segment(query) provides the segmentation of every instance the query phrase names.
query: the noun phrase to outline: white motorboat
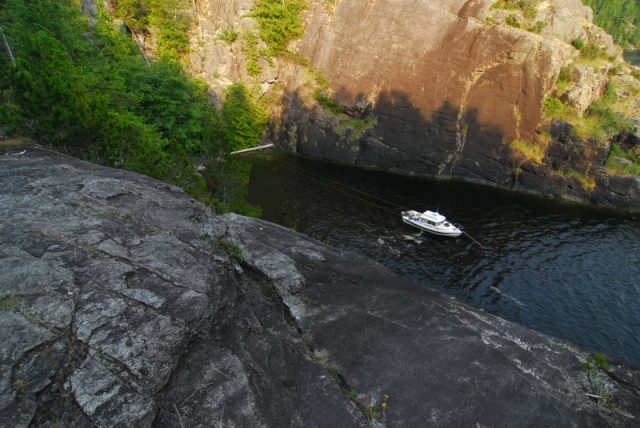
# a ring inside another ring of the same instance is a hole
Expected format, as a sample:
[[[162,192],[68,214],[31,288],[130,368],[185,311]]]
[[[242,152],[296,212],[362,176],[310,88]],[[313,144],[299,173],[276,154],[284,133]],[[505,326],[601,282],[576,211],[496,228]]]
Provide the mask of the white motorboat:
[[[402,218],[403,222],[424,231],[441,236],[456,237],[462,234],[461,227],[448,222],[445,216],[437,212],[433,212],[428,210],[422,213],[414,210],[410,210],[402,212]]]

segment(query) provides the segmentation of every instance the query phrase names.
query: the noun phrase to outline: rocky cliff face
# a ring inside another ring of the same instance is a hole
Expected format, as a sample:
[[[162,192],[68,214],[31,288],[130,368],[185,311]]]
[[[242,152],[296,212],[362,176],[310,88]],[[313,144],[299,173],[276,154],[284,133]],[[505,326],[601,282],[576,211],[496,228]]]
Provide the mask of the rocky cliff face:
[[[316,6],[298,50],[310,58],[315,67],[329,78],[339,102],[350,105],[360,98],[368,99],[378,121],[376,136],[381,143],[392,148],[399,148],[412,157],[425,157],[425,171],[453,174],[467,163],[466,154],[480,137],[489,154],[505,141],[511,141],[517,138],[532,139],[540,116],[542,98],[551,88],[561,66],[577,52],[565,43],[506,26],[489,25],[469,14],[475,9],[465,3],[460,10],[455,1],[398,3],[383,2],[338,2],[333,12],[322,19]]]
[[[355,255],[339,251],[276,225],[235,215],[217,216],[173,186],[128,172],[100,167],[33,146],[0,148],[0,426],[194,427],[198,426],[237,427],[591,426],[635,426],[640,412],[640,371],[609,360],[610,370],[582,371],[581,362],[593,361],[589,352],[467,307],[443,295],[418,287]]]
[[[273,138],[289,149],[314,157],[420,175],[461,178],[505,187],[636,210],[640,208],[640,183],[636,177],[610,177],[604,167],[609,148],[607,143],[577,139],[567,146],[567,138],[552,133],[551,138],[539,135],[543,102],[552,89],[562,67],[579,53],[568,42],[577,38],[589,40],[614,55],[620,55],[609,37],[590,23],[591,11],[578,1],[537,3],[533,20],[546,23],[539,34],[495,23],[505,19],[507,12],[489,8],[493,1],[377,2],[339,2],[329,10],[318,3],[309,10],[306,34],[296,47],[330,81],[334,99],[343,105],[348,116],[333,114],[313,103],[313,95],[304,89],[305,75],[295,74],[289,78],[281,126],[273,129]],[[607,81],[606,70],[578,66],[574,71],[574,85],[562,96],[580,112],[602,93]],[[537,160],[524,155],[513,145],[523,141],[542,154]],[[575,164],[563,154],[576,149]],[[567,171],[575,169],[583,172],[568,177]],[[557,163],[565,163],[566,169],[558,169]]]
[[[247,72],[247,33],[257,33],[256,20],[246,17],[254,1],[197,0],[193,2],[194,20],[189,61],[192,74],[208,82],[220,101],[227,85],[242,79],[271,100],[271,127],[267,136],[282,148],[321,159],[385,169],[402,173],[460,179],[631,210],[640,210],[640,180],[634,176],[612,176],[604,166],[611,142],[580,138],[564,123],[552,125],[541,120],[544,100],[551,95],[574,107],[579,115],[604,92],[612,64],[574,66],[570,85],[560,93],[553,89],[563,66],[571,63],[580,53],[570,43],[577,39],[596,46],[615,62],[621,60],[621,52],[607,33],[592,24],[592,11],[579,0],[529,1],[526,10],[496,8],[494,0],[453,0],[398,2],[388,0],[366,1],[311,1],[305,14],[306,34],[290,48],[310,61],[311,68],[326,78],[330,86],[323,88],[324,95],[339,103],[341,112],[322,107],[315,92],[320,86],[315,72],[288,60],[257,58],[260,72],[255,76]],[[525,151],[516,147],[523,142],[528,146]],[[259,41],[255,52],[266,46]],[[234,41],[228,37],[232,33],[239,37]],[[552,130],[565,129],[561,135]]]
[[[640,210],[640,183],[636,177],[611,176],[604,167],[610,143],[574,138],[571,148],[581,154],[575,165],[566,157],[555,159],[555,155],[567,152],[566,139],[539,133],[545,126],[541,116],[545,97],[553,95],[583,114],[588,106],[603,93],[611,65],[574,67],[571,85],[562,93],[551,92],[563,66],[571,63],[580,52],[570,44],[577,38],[597,46],[612,58],[620,59],[620,50],[605,32],[592,24],[592,11],[578,0],[526,3],[531,6],[527,13],[492,7],[494,0],[445,0],[402,3],[386,1],[335,2],[310,1],[304,37],[291,47],[311,62],[312,68],[326,77],[330,85],[324,94],[341,104],[343,114],[322,107],[315,95],[316,79],[306,68],[294,64],[261,61],[261,74],[253,78],[263,92],[279,98],[272,111],[272,127],[268,137],[284,148],[317,158],[412,174],[456,178],[632,210]],[[255,23],[243,15],[250,5],[204,0],[199,3],[199,27],[193,43],[193,70],[220,92],[230,80],[249,77],[243,67],[242,50],[238,43],[226,45],[215,36],[229,29],[255,31]],[[521,141],[543,155],[534,160],[512,146]]]
[[[241,81],[248,82],[252,85],[258,85],[262,93],[268,92],[279,75],[279,65],[276,59],[268,60],[261,56],[256,60],[261,70],[257,76],[252,76],[247,70],[246,43],[246,33],[257,33],[257,26],[254,19],[245,17],[250,11],[254,4],[254,0],[193,0],[195,23],[191,36],[191,52],[189,56],[189,68],[191,73],[209,84],[214,95],[220,100],[224,97],[224,89],[234,82]],[[232,33],[239,37],[236,41],[224,40],[223,35]],[[258,42],[261,48],[266,47],[262,42]]]

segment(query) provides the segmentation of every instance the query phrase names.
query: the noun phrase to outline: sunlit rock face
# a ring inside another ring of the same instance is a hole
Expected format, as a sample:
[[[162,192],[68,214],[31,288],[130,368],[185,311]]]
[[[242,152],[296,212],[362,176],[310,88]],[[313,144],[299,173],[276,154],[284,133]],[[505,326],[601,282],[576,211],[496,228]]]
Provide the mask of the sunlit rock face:
[[[544,101],[547,96],[562,96],[551,92],[562,68],[580,54],[570,43],[576,39],[590,40],[615,55],[620,55],[610,37],[591,23],[592,11],[575,1],[536,4],[535,19],[545,23],[539,33],[504,25],[505,11],[490,8],[493,2],[419,1],[411,2],[363,1],[359,2],[338,2],[332,7],[314,3],[307,12],[305,36],[293,45],[331,85],[324,93],[341,105],[345,114],[336,114],[316,102],[317,96],[308,88],[311,79],[305,70],[284,67],[281,76],[286,88],[283,105],[271,130],[271,137],[283,147],[312,157],[412,174],[456,178],[587,202],[636,210],[640,208],[638,180],[628,177],[615,179],[624,181],[625,193],[618,198],[619,185],[614,192],[606,186],[610,179],[604,167],[608,145],[602,142],[582,141],[585,146],[596,145],[605,156],[599,155],[581,182],[552,167],[553,146],[564,144],[548,133],[540,135]],[[575,89],[564,97],[582,111],[601,94],[607,82],[606,71],[585,68],[575,79]],[[536,160],[513,148],[513,142],[524,141],[541,153]],[[594,156],[589,152],[582,155],[590,160]]]
[[[335,100],[347,106],[365,101],[378,122],[365,134],[370,138],[356,142],[364,147],[351,148],[356,163],[377,164],[384,157],[397,168],[407,172],[468,177],[500,182],[505,181],[500,172],[510,153],[504,144],[519,138],[533,140],[540,119],[543,99],[554,83],[562,65],[576,53],[566,42],[506,26],[488,25],[472,15],[483,8],[457,2],[418,1],[414,2],[338,2],[331,12],[319,6],[311,10],[306,33],[298,45],[299,52],[311,59],[313,66],[326,76],[335,92]],[[367,148],[376,145],[375,156]],[[306,124],[295,121],[298,128]],[[319,145],[330,143],[312,141]],[[290,90],[298,91],[294,84]]]

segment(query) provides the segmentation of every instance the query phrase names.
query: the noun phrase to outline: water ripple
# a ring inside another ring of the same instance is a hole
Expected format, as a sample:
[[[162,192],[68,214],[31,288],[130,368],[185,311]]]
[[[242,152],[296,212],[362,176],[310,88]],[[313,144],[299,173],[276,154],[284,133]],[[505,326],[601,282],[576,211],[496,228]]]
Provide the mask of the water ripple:
[[[467,184],[425,180],[337,166],[279,154],[310,173],[324,176],[408,209],[438,209],[453,221],[463,225],[466,232],[481,243],[481,247],[464,235],[456,239],[422,235],[400,221],[400,208],[391,205],[388,210],[373,207],[364,201],[321,185],[297,174],[295,169],[274,168],[268,157],[254,155],[250,194],[251,202],[262,206],[265,219],[290,227],[342,249],[350,250],[377,261],[396,273],[424,286],[440,290],[478,308],[537,330],[569,340],[591,349],[640,365],[640,224],[638,217]],[[296,217],[297,225],[286,224]]]

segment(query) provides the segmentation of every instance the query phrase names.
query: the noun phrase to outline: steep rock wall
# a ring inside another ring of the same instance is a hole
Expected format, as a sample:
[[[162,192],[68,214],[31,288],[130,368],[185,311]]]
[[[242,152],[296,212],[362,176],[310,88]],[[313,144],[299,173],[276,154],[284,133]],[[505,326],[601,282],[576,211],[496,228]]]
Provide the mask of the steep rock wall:
[[[561,70],[580,53],[570,45],[576,38],[590,41],[613,58],[622,54],[609,35],[592,24],[592,11],[578,0],[534,1],[535,16],[528,21],[545,23],[537,33],[502,25],[513,12],[492,8],[493,0],[455,0],[396,2],[386,0],[345,2],[309,1],[305,36],[290,47],[311,62],[312,69],[326,77],[330,87],[324,92],[343,107],[344,113],[338,114],[322,107],[313,93],[319,82],[314,71],[293,62],[260,56],[258,75],[247,72],[246,34],[258,32],[255,20],[246,16],[253,6],[253,0],[193,0],[194,24],[191,35],[190,73],[207,82],[221,107],[226,86],[241,80],[270,98],[271,127],[267,137],[286,149],[317,158],[419,175],[456,178],[631,210],[640,210],[640,180],[635,176],[611,176],[604,165],[611,142],[584,141],[563,132],[540,138],[541,113],[545,95],[561,98],[581,113],[602,93],[608,81],[608,67],[574,67],[573,85],[562,93],[550,92]],[[543,154],[537,159],[529,158],[510,144],[522,140]],[[83,0],[82,9],[90,15],[95,8],[93,0]],[[229,33],[237,34],[238,40],[227,40]],[[571,129],[561,122],[554,129]]]
[[[364,147],[353,148],[355,163],[375,165],[380,157],[394,159],[395,168],[412,173],[475,178],[495,182],[503,181],[499,173],[509,156],[504,144],[518,138],[533,140],[540,117],[543,98],[553,85],[561,67],[576,51],[565,43],[508,27],[486,25],[472,18],[458,16],[453,5],[445,2],[416,1],[403,3],[377,1],[373,2],[338,2],[332,16],[318,5],[312,10],[305,37],[299,43],[299,51],[310,59],[315,68],[328,77],[338,102],[349,105],[366,98],[371,105],[378,124],[366,134],[384,152],[372,159]],[[294,119],[299,129],[306,125]],[[295,107],[290,112],[293,118],[297,113]],[[303,154],[306,147],[298,147]]]
[[[253,8],[254,0],[194,0],[194,24],[191,34],[190,44],[191,52],[189,56],[189,69],[191,74],[208,83],[214,96],[221,101],[224,96],[225,88],[234,82],[241,81],[259,85],[262,92],[266,93],[278,77],[278,61],[274,59],[268,60],[261,56],[257,61],[261,71],[258,76],[252,76],[247,70],[247,60],[244,45],[245,41],[244,36],[247,32],[258,33],[255,19],[244,16]],[[232,41],[225,40],[223,35],[233,33],[238,38]],[[266,46],[260,42],[260,47]]]
[[[622,181],[626,190],[620,194],[606,187],[610,179],[603,166],[609,147],[594,141],[582,141],[578,146],[594,146],[594,150],[604,152],[586,173],[596,186],[589,185],[552,167],[549,161],[555,145],[565,145],[561,140],[541,139],[538,134],[544,100],[556,81],[562,67],[579,54],[569,43],[574,38],[586,37],[601,44],[604,50],[617,52],[610,38],[591,23],[592,11],[577,0],[538,4],[537,15],[548,24],[540,34],[501,25],[487,24],[497,13],[490,8],[492,1],[416,1],[399,3],[384,1],[338,2],[331,9],[321,2],[313,2],[308,11],[306,34],[293,47],[330,81],[330,96],[342,105],[347,115],[338,115],[320,107],[308,89],[309,77],[307,71],[294,67],[282,73],[286,89],[281,113],[272,129],[271,137],[283,147],[312,157],[419,175],[457,178],[627,209],[640,209],[638,180],[631,177],[616,177],[614,181]],[[524,158],[510,144],[515,141],[526,141],[544,153],[542,162]],[[599,81],[597,88],[583,88],[582,104],[589,103],[601,93],[606,81]],[[582,153],[587,161],[592,161],[592,151]],[[364,120],[365,126],[353,124]]]

